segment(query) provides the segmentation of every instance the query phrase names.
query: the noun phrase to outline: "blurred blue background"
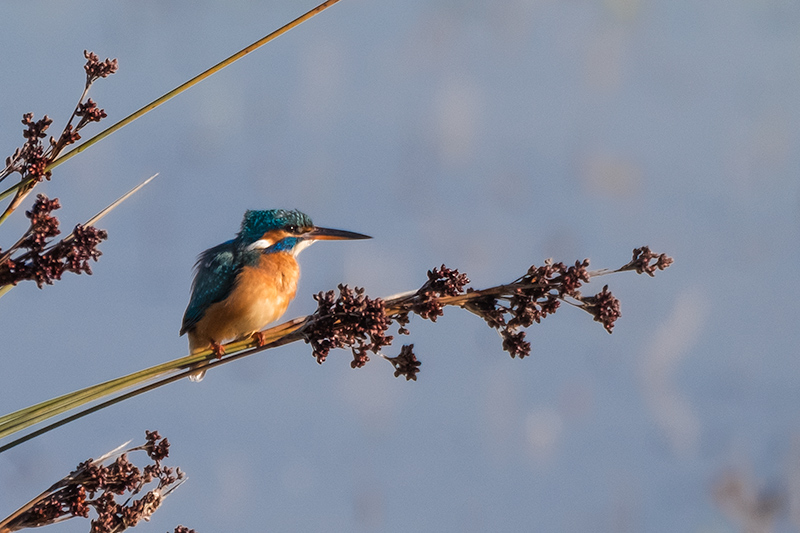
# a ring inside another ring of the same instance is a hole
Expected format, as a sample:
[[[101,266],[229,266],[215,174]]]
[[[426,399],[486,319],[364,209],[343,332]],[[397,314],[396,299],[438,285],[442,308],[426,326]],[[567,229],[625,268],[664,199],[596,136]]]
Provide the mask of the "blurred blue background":
[[[465,271],[476,288],[509,281],[549,256],[567,262],[590,257],[595,268],[624,265],[634,247],[646,244],[675,258],[675,265],[654,279],[628,274],[597,280],[587,291],[610,283],[624,314],[611,337],[585,313],[567,308],[529,331],[534,355],[519,362],[501,350],[499,336],[471,314],[452,308],[435,324],[413,319],[410,339],[423,363],[418,383],[393,378],[391,365],[376,358],[362,370],[349,369],[350,354],[340,350],[319,367],[304,344],[289,345],[216,369],[199,385],[183,381],[102,411],[0,455],[0,500],[4,516],[84,461],[156,428],[173,443],[169,463],[185,470],[190,478],[139,531],[171,531],[179,523],[199,531],[476,531],[723,532],[743,530],[747,504],[765,494],[780,494],[783,504],[769,530],[796,531],[800,526],[800,383],[796,265],[800,259],[800,3],[790,0],[613,0],[383,1],[346,0],[62,165],[38,191],[61,199],[61,225],[71,229],[151,174],[161,176],[99,224],[110,232],[92,277],[71,275],[50,288],[21,285],[0,300],[2,330],[0,404],[3,413],[186,354],[186,339],[177,337],[197,253],[235,235],[244,209],[299,208],[321,225],[369,233],[373,241],[318,244],[302,254],[303,278],[286,318],[313,312],[312,294],[343,283],[364,286],[371,296],[385,296],[421,286],[427,269],[443,264]],[[60,131],[82,89],[84,49],[119,59],[119,73],[94,85],[90,95],[109,115],[106,126],[316,5],[313,1],[123,1],[4,2],[0,38],[3,103],[0,108],[0,152],[9,156],[22,142],[22,113],[49,114]],[[21,212],[2,227],[2,246],[15,242],[27,222]],[[739,497],[714,498],[725,472],[739,481]],[[52,531],[88,531],[88,523],[71,520]]]

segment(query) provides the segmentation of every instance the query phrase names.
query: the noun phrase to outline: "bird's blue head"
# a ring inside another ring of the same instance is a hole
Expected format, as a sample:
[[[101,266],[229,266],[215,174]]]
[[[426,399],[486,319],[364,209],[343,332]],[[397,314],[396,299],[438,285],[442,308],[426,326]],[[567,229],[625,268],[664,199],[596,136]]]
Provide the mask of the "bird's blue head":
[[[295,254],[317,240],[367,239],[369,236],[341,230],[316,227],[308,216],[297,210],[249,210],[245,212],[240,231],[235,239],[247,250],[282,251]]]
[[[237,239],[247,246],[263,238],[270,232],[293,233],[302,228],[314,228],[310,217],[299,211],[293,210],[273,209],[275,210],[249,210],[245,212]]]

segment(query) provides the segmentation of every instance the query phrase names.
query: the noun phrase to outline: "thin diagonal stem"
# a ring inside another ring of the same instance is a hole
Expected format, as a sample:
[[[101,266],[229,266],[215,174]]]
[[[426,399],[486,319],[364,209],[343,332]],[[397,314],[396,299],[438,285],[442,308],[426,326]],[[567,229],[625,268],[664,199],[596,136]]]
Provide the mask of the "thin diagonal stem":
[[[57,158],[47,165],[45,172],[49,171],[89,148],[91,146],[181,93],[190,88],[251,52],[259,48],[338,2],[340,0],[326,0],[326,1],[297,18],[234,54],[141,108],[75,148]],[[3,200],[32,181],[28,179],[20,182],[0,193],[0,200]]]

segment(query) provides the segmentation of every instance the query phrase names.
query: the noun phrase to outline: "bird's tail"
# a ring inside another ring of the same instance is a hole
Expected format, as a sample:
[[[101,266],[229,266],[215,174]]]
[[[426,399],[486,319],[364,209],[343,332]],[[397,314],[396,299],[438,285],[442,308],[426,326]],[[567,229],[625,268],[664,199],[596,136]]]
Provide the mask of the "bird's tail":
[[[198,382],[202,381],[206,373],[206,371],[204,370],[200,370],[195,373],[191,374],[188,376],[190,381],[194,382]]]
[[[207,343],[198,342],[198,341],[190,332],[189,339],[189,348],[190,354],[194,354],[203,351],[209,347]],[[206,373],[206,370],[200,370],[189,375],[189,380],[193,382],[198,382],[202,381]],[[206,363],[203,362],[194,364],[191,368],[198,367]]]

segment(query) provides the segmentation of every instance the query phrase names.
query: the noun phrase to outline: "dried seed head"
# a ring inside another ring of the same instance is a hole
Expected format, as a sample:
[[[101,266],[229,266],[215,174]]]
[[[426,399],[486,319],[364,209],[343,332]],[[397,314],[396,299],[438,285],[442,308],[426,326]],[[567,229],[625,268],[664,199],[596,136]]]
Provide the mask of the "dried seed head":
[[[607,331],[611,334],[615,322],[621,315],[620,305],[619,300],[614,297],[612,293],[608,291],[608,285],[605,285],[600,293],[594,296],[582,298],[582,302],[581,307],[594,316],[594,321],[601,322]]]
[[[87,79],[87,85],[92,83],[99,78],[104,78],[116,72],[118,68],[118,63],[117,59],[111,60],[107,58],[101,62],[95,53],[84,50],[84,55],[87,60],[84,67]]]
[[[331,349],[351,347],[354,358],[351,364],[354,368],[360,368],[368,361],[367,350],[377,354],[381,347],[391,344],[392,337],[385,334],[392,322],[386,315],[383,299],[372,299],[364,295],[363,288],[351,289],[345,285],[339,285],[339,296],[335,297],[334,292],[320,293],[314,296],[318,303],[318,308],[309,324],[304,331],[305,341],[311,345],[315,357],[319,363],[324,362]]]
[[[525,332],[523,331],[515,332],[507,328],[501,331],[501,336],[503,337],[503,341],[502,345],[504,350],[508,352],[511,356],[513,358],[519,357],[521,359],[530,355],[531,349],[530,343],[525,340]]]
[[[631,261],[617,271],[622,271],[633,270],[640,274],[646,273],[653,278],[656,270],[663,270],[667,268],[673,263],[673,259],[664,254],[657,254],[653,252],[646,246],[633,250],[633,256]]]
[[[147,441],[144,445],[129,449],[128,452],[146,450],[155,464],[146,466],[144,471],[157,472],[152,478],[146,479],[137,467],[128,461],[128,456],[124,454],[107,466],[100,461],[89,460],[82,463],[70,474],[58,482],[42,497],[28,509],[16,515],[9,524],[9,531],[42,526],[74,517],[87,517],[92,507],[98,516],[91,523],[90,531],[94,533],[111,533],[135,526],[140,520],[148,520],[161,504],[165,490],[184,477],[181,472],[160,465],[158,460],[153,457],[154,451],[162,449],[164,441],[156,432],[147,432]],[[155,479],[159,482],[156,487],[145,492],[146,484]],[[143,493],[141,499],[133,500],[133,495]],[[114,495],[120,495],[124,503],[119,503]],[[186,533],[191,530],[176,530]]]
[[[107,116],[104,110],[97,107],[96,103],[90,98],[84,103],[80,103],[75,113],[77,116],[82,117],[82,123],[93,122],[98,122]]]
[[[407,380],[417,380],[417,376],[421,362],[418,361],[413,351],[413,343],[402,347],[399,355],[395,357],[390,357],[384,356],[385,359],[391,363],[395,369],[394,376],[397,377],[404,376]]]

